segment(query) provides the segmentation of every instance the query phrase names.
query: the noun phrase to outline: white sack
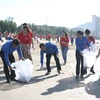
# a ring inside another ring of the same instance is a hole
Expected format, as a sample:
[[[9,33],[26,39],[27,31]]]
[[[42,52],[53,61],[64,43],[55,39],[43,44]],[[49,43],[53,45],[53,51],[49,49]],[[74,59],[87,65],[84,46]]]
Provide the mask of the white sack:
[[[83,64],[84,68],[89,67],[89,68],[93,66],[95,64],[96,60],[96,58],[97,52],[89,51],[88,49],[84,49],[86,50],[83,50]]]
[[[92,51],[95,52],[96,50],[96,46],[97,45],[93,44],[93,42],[91,42],[90,45]]]
[[[14,69],[15,71],[16,76],[15,79],[22,82],[29,82],[31,78],[33,71],[33,67],[32,62],[28,59],[24,60],[21,60],[14,63],[13,62],[11,66],[16,68]]]

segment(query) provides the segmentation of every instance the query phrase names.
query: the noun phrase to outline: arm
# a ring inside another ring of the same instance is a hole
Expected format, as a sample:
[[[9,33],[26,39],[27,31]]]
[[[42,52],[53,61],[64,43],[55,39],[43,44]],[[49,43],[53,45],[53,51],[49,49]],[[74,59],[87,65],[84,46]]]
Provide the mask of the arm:
[[[21,48],[22,47],[18,46],[17,51],[20,58],[23,58],[22,51],[21,52]]]
[[[89,49],[90,45],[90,44],[87,38],[86,39],[86,43]]]
[[[77,50],[81,52],[81,50],[78,43],[80,42],[78,40],[77,37],[75,42]]]
[[[43,66],[44,54],[42,50],[40,52],[40,60],[41,66]]]

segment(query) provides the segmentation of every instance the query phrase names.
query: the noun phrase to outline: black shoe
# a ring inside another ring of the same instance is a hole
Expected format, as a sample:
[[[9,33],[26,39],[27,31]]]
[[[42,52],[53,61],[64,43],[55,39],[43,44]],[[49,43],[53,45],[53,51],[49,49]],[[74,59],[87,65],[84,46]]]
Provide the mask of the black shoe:
[[[11,81],[9,80],[5,81],[8,83],[11,83]]]
[[[90,69],[90,72],[94,74],[95,74],[95,71],[92,69]]]
[[[83,79],[84,79],[83,75],[79,76]]]
[[[49,72],[48,72],[44,75],[49,75],[51,73]]]
[[[61,74],[60,70],[58,70],[58,74]]]
[[[75,78],[79,78],[79,75],[76,75]]]

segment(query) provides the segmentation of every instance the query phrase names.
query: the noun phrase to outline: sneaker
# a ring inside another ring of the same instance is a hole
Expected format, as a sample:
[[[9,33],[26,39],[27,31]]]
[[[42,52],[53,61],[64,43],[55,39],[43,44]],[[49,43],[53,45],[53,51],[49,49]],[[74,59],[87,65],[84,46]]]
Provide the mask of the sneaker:
[[[43,67],[41,67],[40,70],[43,70]]]
[[[83,79],[84,78],[83,75],[79,76]]]
[[[58,70],[58,74],[61,74],[60,70]]]
[[[76,75],[75,78],[79,78],[79,75]]]
[[[9,80],[5,81],[8,83],[11,83],[11,81]]]
[[[49,72],[48,72],[44,75],[49,75],[51,73]]]
[[[93,69],[90,69],[90,72],[94,74],[95,74],[95,73]]]

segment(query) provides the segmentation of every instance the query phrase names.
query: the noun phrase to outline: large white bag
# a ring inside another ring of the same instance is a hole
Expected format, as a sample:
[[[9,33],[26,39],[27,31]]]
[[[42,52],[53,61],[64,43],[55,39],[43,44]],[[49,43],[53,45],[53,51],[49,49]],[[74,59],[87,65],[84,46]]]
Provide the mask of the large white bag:
[[[24,60],[20,60],[14,63],[13,62],[11,66],[14,67],[16,77],[14,78],[17,80],[23,82],[29,82],[31,78],[33,71],[33,67],[32,62],[28,59]]]
[[[90,45],[92,51],[95,52],[96,50],[96,46],[97,45],[93,44],[93,42],[91,42]]]
[[[97,52],[89,51],[88,49],[84,49],[86,50],[83,50],[83,64],[84,68],[89,67],[89,68],[93,66],[96,61],[96,58]]]

